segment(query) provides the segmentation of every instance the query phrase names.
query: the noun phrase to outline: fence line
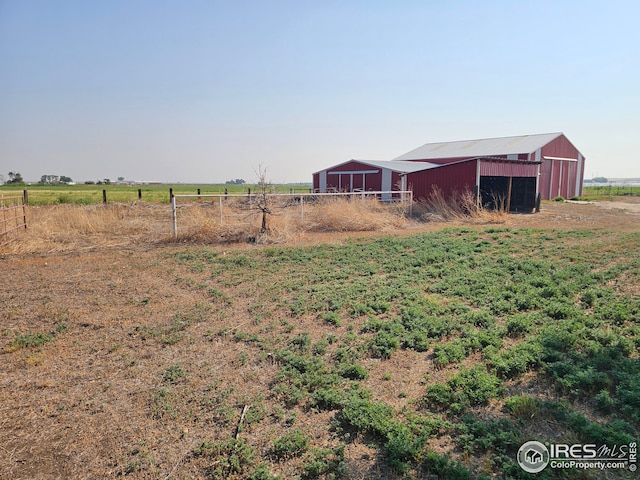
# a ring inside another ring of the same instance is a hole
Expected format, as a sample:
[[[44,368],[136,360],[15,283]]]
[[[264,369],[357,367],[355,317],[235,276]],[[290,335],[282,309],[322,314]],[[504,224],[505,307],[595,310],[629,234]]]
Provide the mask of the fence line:
[[[0,246],[4,246],[16,237],[10,234],[22,229],[27,229],[26,202],[26,190],[24,196],[0,196]]]
[[[257,205],[257,202],[262,201],[269,202],[268,199],[289,197],[295,202],[299,202],[301,218],[304,220],[305,210],[305,197],[307,204],[313,202],[319,198],[336,197],[345,197],[353,199],[359,199],[374,198],[386,203],[393,202],[408,202],[408,212],[410,217],[412,215],[413,197],[413,191],[406,191],[369,191],[347,192],[307,193],[255,193],[219,194],[175,194],[171,191],[170,193],[173,231],[174,240],[177,240],[178,233],[177,211],[178,207],[176,198],[217,198],[221,225],[224,221],[223,204],[224,199],[245,199],[249,202],[249,206],[254,209]]]

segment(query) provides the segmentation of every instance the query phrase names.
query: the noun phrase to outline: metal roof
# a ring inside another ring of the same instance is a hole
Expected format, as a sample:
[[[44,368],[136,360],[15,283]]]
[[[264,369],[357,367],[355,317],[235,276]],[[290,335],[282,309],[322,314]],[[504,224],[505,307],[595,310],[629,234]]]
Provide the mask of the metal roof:
[[[353,159],[333,166],[325,170],[329,170],[337,168],[350,162],[356,162],[375,167],[388,169],[400,173],[411,173],[432,168],[442,167],[441,165],[427,162],[419,162],[379,160],[363,160]]]
[[[396,161],[398,160],[388,161],[375,161],[353,160],[361,163],[382,168],[386,168],[399,173],[411,173],[432,168],[440,167],[441,165],[432,163],[424,162]]]
[[[541,134],[506,137],[448,142],[428,143],[396,158],[392,161],[422,160],[448,158],[477,157],[526,153],[532,153],[562,135],[562,133],[551,133],[547,134]]]

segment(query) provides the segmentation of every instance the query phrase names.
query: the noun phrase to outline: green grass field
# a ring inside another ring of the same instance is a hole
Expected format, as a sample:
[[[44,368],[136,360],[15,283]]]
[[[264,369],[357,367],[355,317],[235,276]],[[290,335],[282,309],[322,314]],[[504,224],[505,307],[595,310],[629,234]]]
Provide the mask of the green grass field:
[[[615,197],[626,196],[640,196],[640,186],[585,186],[583,189],[582,199],[609,200]]]
[[[103,190],[106,190],[107,202],[125,203],[137,201],[139,189],[143,201],[155,203],[169,203],[169,189],[173,189],[174,194],[196,194],[199,188],[202,194],[219,194],[224,193],[226,188],[228,193],[246,193],[248,188],[255,192],[255,185],[249,184],[242,185],[226,184],[200,184],[126,185],[48,185],[33,184],[18,186],[8,185],[0,186],[0,195],[21,195],[25,189],[29,192],[29,205],[82,204],[89,205],[103,202]],[[581,199],[592,200],[609,200],[615,197],[631,195],[636,196],[640,195],[640,187],[597,186],[585,186]],[[309,193],[310,185],[296,184],[298,185],[273,185],[274,191],[281,193],[287,193],[293,190],[300,193]]]
[[[138,190],[141,191],[142,201],[157,203],[170,203],[169,190],[173,189],[174,194],[197,194],[199,188],[201,194],[219,194],[224,193],[226,188],[228,193],[246,193],[248,188],[255,192],[255,185],[249,184],[242,185],[224,184],[199,184],[125,185],[47,185],[34,184],[18,186],[8,185],[0,186],[0,195],[22,195],[24,190],[28,190],[29,205],[76,204],[86,205],[103,203],[103,189],[106,193],[108,202],[124,203],[138,201]],[[296,192],[309,192],[310,185],[273,185],[274,191],[281,193],[288,193],[292,188]]]
[[[169,257],[182,267],[179,282],[209,294],[219,316],[232,316],[238,302],[247,306],[253,321],[210,334],[233,339],[246,346],[244,362],[277,362],[280,371],[270,391],[271,408],[284,412],[296,407],[308,412],[331,412],[334,449],[314,453],[305,446],[312,440],[301,430],[291,430],[290,437],[273,446],[276,458],[304,457],[297,473],[303,478],[338,478],[342,471],[341,454],[356,435],[379,448],[379,462],[400,478],[532,478],[516,464],[516,450],[526,441],[620,445],[637,442],[640,432],[640,298],[634,293],[640,283],[640,233],[597,234],[587,231],[545,231],[491,227],[481,230],[458,228],[400,238],[353,241],[345,245],[223,252],[208,248],[187,248]],[[249,444],[226,446],[212,442],[195,451],[216,465],[224,464],[229,448],[245,448],[254,455],[236,470],[219,470],[216,475],[237,477],[260,469],[258,449]],[[384,373],[385,365],[408,355],[416,359],[415,367],[400,378]],[[546,469],[535,478],[593,478],[578,470]],[[392,402],[386,396],[399,382],[406,386]],[[312,331],[299,325],[316,324]]]

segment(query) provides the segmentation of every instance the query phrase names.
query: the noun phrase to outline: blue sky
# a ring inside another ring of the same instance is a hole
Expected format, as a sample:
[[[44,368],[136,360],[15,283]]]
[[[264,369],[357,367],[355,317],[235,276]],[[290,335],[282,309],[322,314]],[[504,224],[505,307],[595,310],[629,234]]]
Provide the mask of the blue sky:
[[[78,181],[123,177],[128,179],[212,183],[241,177],[253,183],[261,166],[273,182],[311,181],[311,172],[352,158],[389,160],[425,143],[562,131],[586,157],[585,176],[640,177],[640,28],[640,4],[636,1],[428,1],[381,1],[133,0],[0,0],[0,174],[18,170],[26,180],[39,180],[42,174],[67,175]]]

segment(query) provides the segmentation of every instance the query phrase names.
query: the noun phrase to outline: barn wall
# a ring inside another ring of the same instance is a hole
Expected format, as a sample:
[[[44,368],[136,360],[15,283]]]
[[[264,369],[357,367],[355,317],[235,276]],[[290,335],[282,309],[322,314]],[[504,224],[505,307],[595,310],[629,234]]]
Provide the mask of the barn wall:
[[[400,190],[401,180],[401,175],[397,172],[392,171],[391,191],[392,190]]]
[[[542,156],[549,156],[567,158],[577,159],[579,152],[573,145],[564,135],[561,135],[555,139],[542,147]]]
[[[551,199],[557,196],[568,198],[573,196],[582,194],[582,184],[584,173],[584,159],[580,153],[570,141],[563,134],[542,148],[542,156],[573,159],[577,161],[543,159],[543,163],[540,170],[539,189],[542,199]]]
[[[380,169],[369,165],[367,165],[357,161],[350,161],[335,167],[328,168],[327,171],[344,171],[365,170],[371,170]]]
[[[356,161],[350,161],[341,165],[327,169],[327,179],[326,190],[335,190],[350,191],[363,188],[363,180],[361,174],[355,174],[352,176],[349,174],[343,174],[340,179],[338,174],[329,174],[329,172],[346,172],[369,171],[378,171],[374,174],[370,173],[366,174],[364,190],[380,190],[382,183],[382,169]],[[315,174],[314,176],[314,189],[315,187]]]
[[[435,185],[439,188],[445,198],[449,198],[453,193],[460,193],[466,190],[473,191],[476,181],[476,161],[469,161],[435,168],[413,173],[407,174],[407,183],[409,188],[414,190],[414,199],[427,199],[432,192]]]
[[[541,198],[547,200],[560,196],[567,198],[582,194],[582,181],[584,168],[584,164],[576,161],[560,160],[555,159],[553,160],[546,159],[541,166],[540,173],[540,183],[539,190],[541,194]]]
[[[480,171],[480,176],[492,176],[515,177],[537,177],[538,165],[534,164],[513,162],[504,162],[488,160],[481,160]]]

